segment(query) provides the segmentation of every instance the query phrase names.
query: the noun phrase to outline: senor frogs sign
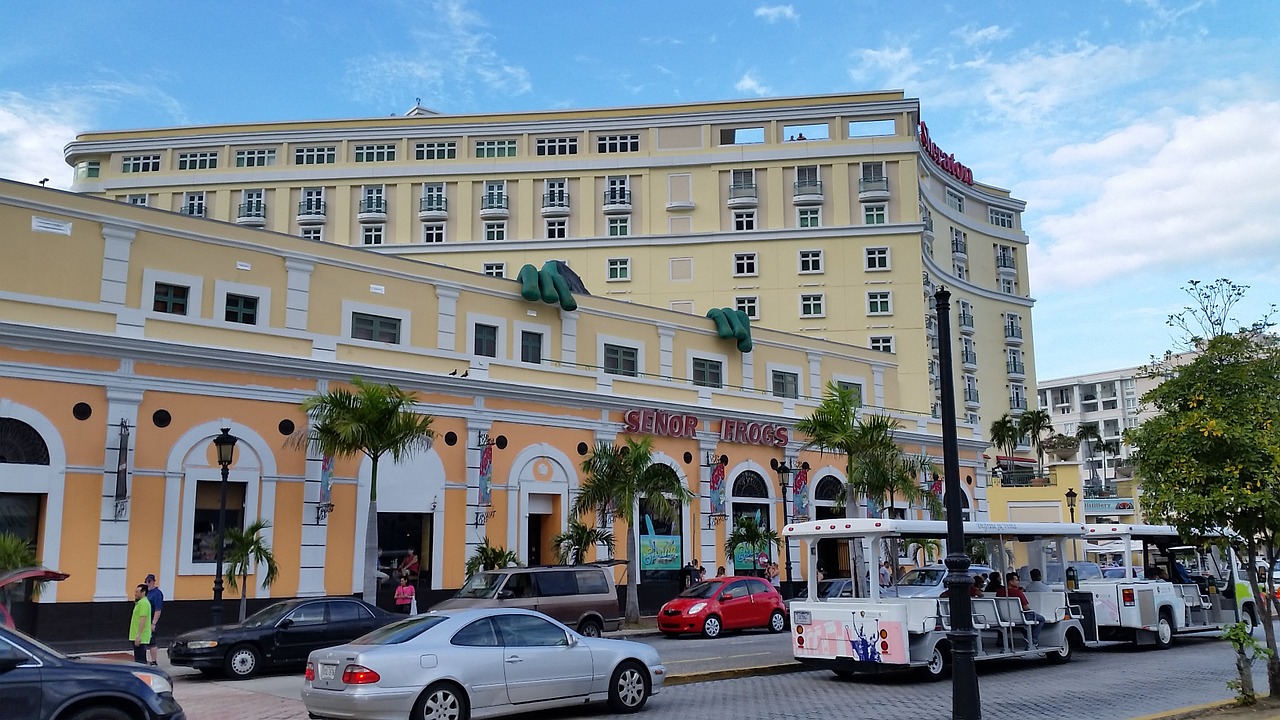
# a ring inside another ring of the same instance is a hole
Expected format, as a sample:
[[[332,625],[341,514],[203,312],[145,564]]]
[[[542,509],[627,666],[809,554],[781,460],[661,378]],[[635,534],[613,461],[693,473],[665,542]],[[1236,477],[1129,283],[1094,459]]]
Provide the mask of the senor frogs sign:
[[[691,439],[695,438],[701,422],[695,415],[672,413],[649,409],[634,409],[626,412],[623,417],[623,431],[629,433],[639,433]],[[780,447],[785,446],[789,440],[789,428],[779,424],[723,418],[720,422],[720,439],[725,442]]]

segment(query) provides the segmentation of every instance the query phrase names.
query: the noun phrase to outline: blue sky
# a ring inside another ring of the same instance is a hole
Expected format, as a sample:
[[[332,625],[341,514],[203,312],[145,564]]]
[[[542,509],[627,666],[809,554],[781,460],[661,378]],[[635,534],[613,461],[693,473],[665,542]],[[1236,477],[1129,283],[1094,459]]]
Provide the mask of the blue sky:
[[[627,105],[893,89],[919,99],[934,140],[974,170],[976,180],[1008,188],[1029,204],[1023,223],[1029,235],[1037,373],[1041,379],[1136,365],[1176,345],[1165,318],[1187,302],[1180,289],[1187,281],[1226,277],[1252,288],[1234,315],[1249,323],[1280,294],[1280,14],[1273,3],[1200,0],[1079,0],[1068,2],[903,3],[874,0],[774,3],[649,0],[637,3],[414,0],[357,3],[317,0],[248,3],[36,2],[10,0],[0,30],[0,177],[67,187],[72,175],[61,159],[62,146],[80,131],[190,124],[373,116],[404,112],[416,101],[445,113]]]

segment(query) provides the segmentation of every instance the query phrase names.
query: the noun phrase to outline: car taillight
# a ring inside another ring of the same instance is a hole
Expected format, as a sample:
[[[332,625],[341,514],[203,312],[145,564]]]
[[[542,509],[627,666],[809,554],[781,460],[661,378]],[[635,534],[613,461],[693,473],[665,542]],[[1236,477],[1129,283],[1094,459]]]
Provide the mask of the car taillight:
[[[308,682],[313,682],[315,678],[315,671],[313,663],[308,662],[305,668],[304,679]]]
[[[366,667],[359,665],[347,665],[343,672],[342,682],[347,685],[371,684],[376,683],[380,680],[380,676],[374,671]]]
[[[1133,588],[1122,588],[1122,597],[1123,605],[1127,607],[1135,605],[1135,593]]]

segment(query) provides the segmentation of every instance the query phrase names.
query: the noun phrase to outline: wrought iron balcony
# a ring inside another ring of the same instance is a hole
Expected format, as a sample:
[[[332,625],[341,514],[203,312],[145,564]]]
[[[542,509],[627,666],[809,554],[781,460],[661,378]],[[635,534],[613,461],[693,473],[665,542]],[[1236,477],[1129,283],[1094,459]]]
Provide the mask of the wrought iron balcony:
[[[543,194],[542,199],[541,215],[544,217],[564,217],[570,214],[570,197],[568,193],[564,191],[557,191]]]
[[[1002,270],[1016,270],[1015,259],[1012,255],[997,255],[996,260],[996,268]]]
[[[419,219],[425,221],[430,221],[447,219],[448,215],[447,206],[447,198],[442,195],[433,195],[425,195],[420,199],[419,214]]]
[[[1012,344],[1020,344],[1023,339],[1023,332],[1021,327],[1017,325],[1007,324],[1005,326],[1005,338],[1007,343]]]
[[[823,187],[821,181],[811,180],[803,180],[794,183],[793,200],[793,204],[797,206],[817,205],[822,203],[824,199]]]
[[[963,396],[966,404],[973,404],[975,405],[979,403],[979,394],[977,389],[971,389],[965,388]]]
[[[504,220],[509,218],[509,199],[507,193],[503,192],[489,192],[482,195],[479,215],[481,219],[488,220]]]
[[[327,206],[325,201],[312,198],[301,200],[298,205],[297,222],[301,225],[310,225],[323,224],[326,218]]]
[[[261,227],[265,225],[266,219],[265,215],[266,211],[265,202],[260,200],[239,203],[236,220],[237,224],[254,227]]]
[[[756,183],[739,183],[729,185],[727,206],[730,208],[755,208],[758,204],[758,195]]]
[[[961,331],[966,334],[972,334],[974,331],[974,319],[972,313],[962,312],[958,314],[958,324]]]
[[[965,240],[953,238],[951,242],[952,251],[953,255],[960,256],[967,256],[967,243]]]
[[[861,202],[880,202],[890,200],[890,195],[889,186],[887,178],[864,178],[859,180],[859,198]]]
[[[387,218],[387,204],[385,198],[379,197],[366,197],[361,199],[358,207],[357,220],[363,223],[377,223],[386,222]]]
[[[1025,365],[1022,361],[1010,360],[1006,362],[1007,368],[1007,373],[1012,376],[1025,376]]]
[[[606,215],[629,214],[632,210],[632,196],[631,191],[620,189],[608,189],[603,192],[602,210]]]
[[[977,363],[976,352],[971,350],[961,350],[961,361],[963,365],[970,366],[976,366]]]

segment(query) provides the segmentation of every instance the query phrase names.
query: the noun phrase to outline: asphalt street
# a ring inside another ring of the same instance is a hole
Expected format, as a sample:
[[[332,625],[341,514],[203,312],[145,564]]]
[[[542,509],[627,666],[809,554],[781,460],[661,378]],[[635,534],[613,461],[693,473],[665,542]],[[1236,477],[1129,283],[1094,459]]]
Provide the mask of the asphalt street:
[[[1121,719],[1138,717],[1233,697],[1225,683],[1234,677],[1234,656],[1228,643],[1209,637],[1183,637],[1169,651],[1139,650],[1120,643],[1076,654],[1071,663],[1058,667],[1037,659],[980,664],[980,687],[984,717],[1029,720],[1056,718]],[[910,676],[883,676],[844,681],[823,670],[778,675],[755,676],[671,686],[654,698],[641,717],[650,720],[760,720],[771,719],[823,720],[875,716],[878,720],[950,718],[950,682],[927,683]],[[242,682],[209,679],[176,668],[174,692],[192,720],[227,720],[253,717],[274,720],[299,720],[307,716],[299,699],[300,673],[271,675]],[[658,648],[673,675],[701,672],[727,665],[743,668],[774,663],[772,657],[790,661],[788,635],[746,633],[713,640],[642,638]],[[602,707],[540,713],[539,720],[613,717]],[[1267,689],[1261,665],[1254,670],[1259,689]]]

